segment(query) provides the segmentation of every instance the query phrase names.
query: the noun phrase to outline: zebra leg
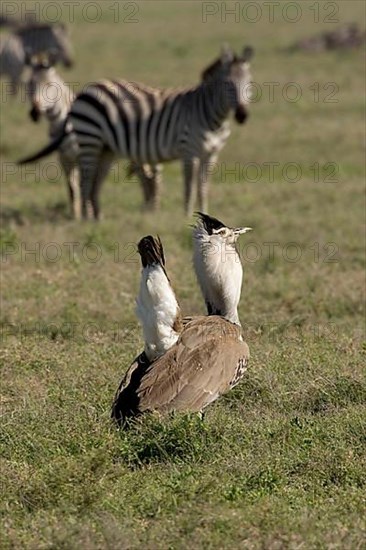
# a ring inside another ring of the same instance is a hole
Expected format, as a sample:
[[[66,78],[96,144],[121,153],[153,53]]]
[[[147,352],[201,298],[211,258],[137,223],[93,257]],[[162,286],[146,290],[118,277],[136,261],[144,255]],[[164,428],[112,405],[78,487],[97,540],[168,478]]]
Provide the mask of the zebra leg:
[[[74,219],[79,220],[81,219],[81,199],[80,192],[79,171],[77,167],[74,162],[67,160],[61,156],[60,158],[61,164],[64,170],[66,178],[68,194],[69,198],[70,210],[71,215]]]
[[[204,213],[207,213],[208,209],[208,189],[209,185],[208,176],[208,170],[210,166],[215,162],[216,158],[215,156],[211,156],[203,159],[201,159],[199,171],[198,186],[198,198],[199,210]]]
[[[101,186],[109,171],[115,155],[108,151],[103,153],[100,158],[96,175],[92,188],[90,197],[93,215],[95,220],[100,220],[100,212],[99,195]]]
[[[183,160],[184,176],[184,204],[185,212],[187,216],[191,216],[193,213],[194,204],[196,199],[197,189],[197,182],[199,166],[199,158],[194,157]]]
[[[91,200],[91,196],[93,189],[95,181],[96,181],[100,155],[95,155],[94,157],[88,156],[83,156],[79,157],[80,184],[81,204],[81,216],[84,220],[88,219],[88,201]]]
[[[157,210],[160,205],[161,192],[162,182],[162,164],[157,164],[152,166],[151,170],[152,172],[152,176],[149,183],[150,193],[148,201],[148,208],[152,210]]]
[[[70,213],[73,214],[73,208],[75,196],[74,187],[71,183],[71,180],[72,168],[71,168],[63,163],[62,164],[64,170],[66,178],[67,188],[69,200],[70,209]]]
[[[150,165],[146,164],[140,165],[135,165],[135,173],[138,175],[143,193],[144,199],[144,208],[148,208],[149,203],[150,199],[150,182],[152,175]]]
[[[138,176],[143,194],[144,199],[144,203],[143,207],[146,209],[151,209],[152,205],[152,199],[153,189],[155,185],[154,182],[154,169],[148,164],[138,164],[134,161],[130,163],[129,168],[128,175],[136,174]]]
[[[80,179],[79,177],[80,173],[77,167],[73,166],[69,173],[68,178],[68,184],[70,200],[71,211],[72,215],[75,220],[80,220],[82,216],[81,207],[81,196]]]
[[[144,207],[148,210],[154,210],[158,208],[160,203],[160,195],[162,180],[162,164],[150,165],[145,163],[140,165],[134,162],[131,162],[128,169],[128,176],[136,174],[139,178],[144,198]]]

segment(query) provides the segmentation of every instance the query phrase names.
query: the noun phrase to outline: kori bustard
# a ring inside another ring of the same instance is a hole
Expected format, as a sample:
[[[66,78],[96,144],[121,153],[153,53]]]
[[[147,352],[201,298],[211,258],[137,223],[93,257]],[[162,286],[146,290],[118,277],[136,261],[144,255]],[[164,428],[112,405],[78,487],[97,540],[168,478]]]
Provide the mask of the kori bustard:
[[[137,314],[142,325],[145,343],[144,352],[139,355],[129,368],[117,391],[112,408],[112,416],[119,424],[129,417],[152,411],[163,413],[174,411],[201,412],[208,405],[235,386],[241,379],[248,365],[249,349],[243,338],[237,310],[241,290],[243,270],[235,244],[239,236],[252,228],[229,228],[218,220],[198,212],[199,218],[193,230],[194,250],[194,267],[207,307],[208,315],[182,319],[179,306],[166,271],[164,253],[160,239],[149,236],[143,238],[138,246],[142,264],[142,272],[139,294],[137,300]]]

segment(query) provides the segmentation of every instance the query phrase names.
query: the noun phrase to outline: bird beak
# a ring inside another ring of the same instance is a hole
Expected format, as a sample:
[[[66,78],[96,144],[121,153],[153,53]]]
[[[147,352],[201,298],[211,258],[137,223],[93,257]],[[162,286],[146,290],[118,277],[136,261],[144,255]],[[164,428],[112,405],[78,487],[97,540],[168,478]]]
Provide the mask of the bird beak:
[[[252,230],[252,228],[250,227],[243,227],[241,228],[237,228],[233,229],[234,234],[236,235],[240,235]]]

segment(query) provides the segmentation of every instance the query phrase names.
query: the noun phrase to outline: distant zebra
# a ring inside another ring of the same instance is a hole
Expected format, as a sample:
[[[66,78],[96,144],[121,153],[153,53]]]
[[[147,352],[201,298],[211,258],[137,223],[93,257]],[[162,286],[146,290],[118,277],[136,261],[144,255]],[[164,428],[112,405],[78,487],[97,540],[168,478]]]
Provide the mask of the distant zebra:
[[[38,122],[43,114],[49,123],[49,138],[53,140],[62,134],[64,125],[72,103],[75,97],[74,92],[63,80],[52,65],[54,60],[49,56],[38,55],[31,58],[29,62],[31,73],[26,89],[31,104],[30,117],[34,122]],[[80,189],[77,169],[75,166],[75,155],[70,151],[60,149],[59,154],[59,159],[65,173],[67,183],[72,215],[77,217],[80,210]]]
[[[185,191],[184,206],[187,214],[192,214],[198,182],[198,198],[200,211],[207,211],[207,179],[209,166],[216,160],[218,152],[222,149],[230,133],[228,118],[231,111],[235,112],[235,120],[240,124],[246,120],[251,78],[249,62],[253,52],[252,48],[246,46],[241,57],[235,56],[231,50],[225,49],[220,57],[203,72],[201,84],[193,88],[183,89],[158,89],[122,80],[103,80],[93,84],[77,96],[68,115],[63,136],[55,140],[39,153],[20,162],[30,162],[43,157],[60,147],[68,149],[71,136],[75,136],[78,150],[77,162],[80,173],[82,216],[87,217],[87,200],[91,200],[95,219],[100,218],[99,195],[100,188],[114,158],[118,157],[129,158],[133,166],[150,165],[153,171],[157,170],[159,163],[179,159],[183,162]],[[158,193],[156,181],[153,193]]]
[[[65,67],[70,68],[73,64],[73,50],[67,26],[63,23],[49,24],[37,23],[39,24],[30,24],[19,27],[16,31],[16,35],[22,40],[24,48],[29,55],[44,53],[51,53],[53,57],[54,62],[61,62]]]
[[[14,32],[0,37],[0,76],[8,76],[11,84],[11,93],[16,94],[21,82],[23,71],[26,65],[26,60],[34,55],[42,53],[51,53],[55,61],[61,61],[67,67],[71,67],[73,62],[72,53],[72,48],[67,29],[64,24],[28,24],[30,25],[19,26]]]
[[[31,105],[30,118],[35,122],[39,122],[42,115],[46,118],[49,124],[49,137],[52,141],[62,134],[64,125],[75,95],[73,91],[64,81],[54,68],[52,55],[34,55],[27,61],[32,73],[26,86],[26,91]],[[73,147],[59,148],[59,159],[65,174],[70,202],[71,212],[74,218],[79,218],[81,209],[80,196],[80,190],[77,166],[77,155]],[[133,165],[128,167],[128,175],[135,173],[140,177],[143,188],[148,195],[146,202],[149,197],[149,184],[156,173],[147,165],[142,167]]]
[[[0,35],[0,77],[7,76],[10,82],[10,91],[12,95],[16,94],[18,90],[25,64],[26,55],[24,49],[22,41],[16,34],[9,34],[4,36]]]

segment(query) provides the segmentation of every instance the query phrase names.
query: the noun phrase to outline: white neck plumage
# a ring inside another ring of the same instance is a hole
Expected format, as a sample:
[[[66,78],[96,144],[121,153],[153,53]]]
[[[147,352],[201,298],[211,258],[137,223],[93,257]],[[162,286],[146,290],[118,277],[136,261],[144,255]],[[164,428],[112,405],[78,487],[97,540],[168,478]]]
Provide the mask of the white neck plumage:
[[[136,301],[136,312],[142,326],[143,330],[145,345],[145,353],[149,360],[153,361],[162,355],[175,344],[178,339],[180,330],[180,310],[173,290],[162,266],[158,264],[146,265],[142,270],[141,280],[139,294]]]
[[[194,231],[194,254],[193,258],[194,266],[198,281],[206,303],[207,309],[209,315],[219,315],[240,326],[240,322],[237,310],[240,298],[243,274],[243,271],[239,255],[236,249],[234,242],[224,240],[218,235],[209,235],[203,226],[197,226]]]

